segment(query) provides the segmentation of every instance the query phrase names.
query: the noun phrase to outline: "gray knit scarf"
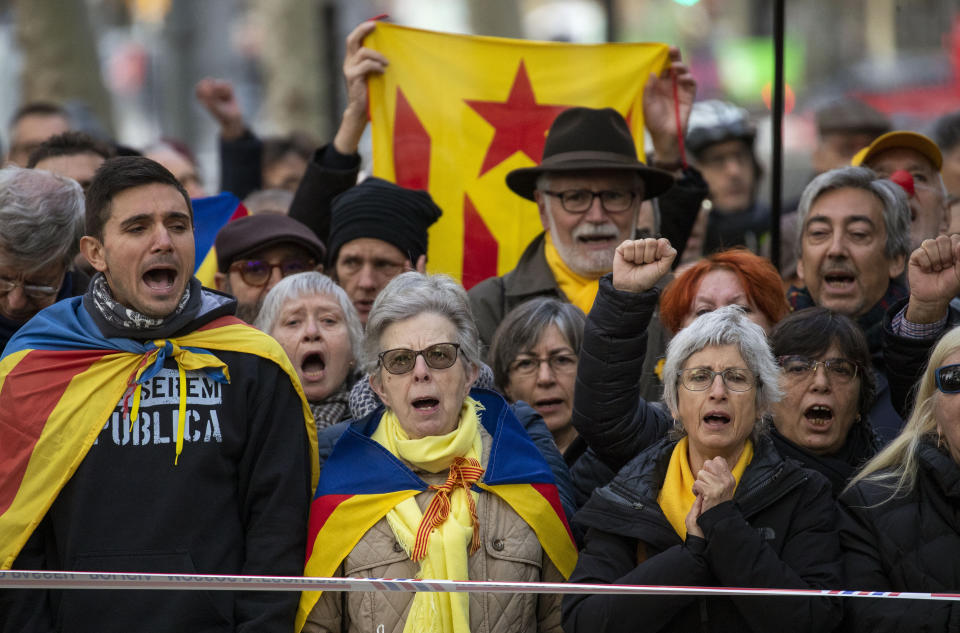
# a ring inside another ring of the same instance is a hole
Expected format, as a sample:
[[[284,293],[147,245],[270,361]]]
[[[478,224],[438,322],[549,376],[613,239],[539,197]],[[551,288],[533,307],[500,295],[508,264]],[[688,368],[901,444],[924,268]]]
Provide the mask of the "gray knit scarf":
[[[118,328],[133,330],[144,330],[157,329],[172,321],[183,311],[190,298],[190,289],[188,285],[176,309],[170,314],[162,318],[151,318],[121,304],[114,299],[103,273],[97,272],[92,279],[90,289],[94,305],[102,317],[111,325]]]
[[[310,407],[315,419],[318,434],[324,429],[340,422],[347,417],[348,409],[349,395],[348,380],[345,380],[343,384],[336,391],[320,402],[310,402]]]

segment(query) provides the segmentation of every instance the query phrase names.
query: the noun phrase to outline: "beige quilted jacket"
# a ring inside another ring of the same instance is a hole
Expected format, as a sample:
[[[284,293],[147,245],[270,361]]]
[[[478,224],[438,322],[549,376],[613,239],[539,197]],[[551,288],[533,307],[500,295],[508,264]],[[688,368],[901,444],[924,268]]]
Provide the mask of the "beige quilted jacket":
[[[468,567],[470,580],[546,582],[563,582],[562,576],[543,550],[533,530],[501,499],[490,493],[481,493],[477,505],[480,528],[481,547],[469,560]],[[393,593],[324,592],[307,619],[304,632],[401,633],[414,594]],[[472,633],[561,632],[561,595],[512,593],[508,594],[471,594],[469,606]],[[395,538],[384,517],[367,532],[337,570],[337,576],[377,578],[414,578],[420,565],[410,560]],[[447,473],[433,474],[416,471],[429,484],[443,484]],[[483,465],[487,463],[491,438],[481,426],[483,437]],[[429,490],[416,496],[421,509],[425,509],[434,493]]]

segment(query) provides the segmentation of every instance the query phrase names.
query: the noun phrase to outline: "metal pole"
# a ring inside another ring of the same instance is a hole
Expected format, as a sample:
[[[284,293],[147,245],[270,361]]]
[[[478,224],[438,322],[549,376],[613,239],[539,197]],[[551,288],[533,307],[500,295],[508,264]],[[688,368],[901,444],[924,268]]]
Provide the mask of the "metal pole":
[[[616,16],[616,5],[615,0],[603,0],[603,5],[606,16],[606,32],[605,34],[607,42],[616,42],[618,37],[618,32]]]
[[[774,0],[773,22],[774,44],[774,62],[772,130],[771,233],[771,260],[778,270],[781,268],[780,256],[781,248],[781,231],[780,231],[783,167],[782,144],[782,128],[784,112],[784,77],[783,73],[784,61],[784,0]]]

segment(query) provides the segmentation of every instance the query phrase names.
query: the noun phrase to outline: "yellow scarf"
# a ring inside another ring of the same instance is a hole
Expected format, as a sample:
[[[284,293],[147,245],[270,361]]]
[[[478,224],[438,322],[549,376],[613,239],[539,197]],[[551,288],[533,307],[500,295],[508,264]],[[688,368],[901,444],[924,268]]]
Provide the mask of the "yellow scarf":
[[[445,435],[411,439],[400,425],[396,415],[387,409],[371,438],[385,447],[395,456],[420,469],[435,473],[450,468],[459,457],[480,462],[482,447],[478,413],[480,404],[468,396],[462,408],[457,429]],[[468,549],[475,538],[473,508],[478,495],[471,491],[472,505],[463,488],[454,486],[449,495],[449,518],[434,529],[425,543],[425,552],[417,578],[425,579],[468,580]],[[404,633],[469,633],[469,595],[465,593],[416,592],[404,626]],[[417,538],[424,517],[415,498],[408,498],[389,511],[386,518],[397,540],[411,558],[416,559],[414,554],[415,544],[421,545]],[[434,509],[432,501],[427,514]],[[443,494],[438,491],[435,499]]]
[[[546,261],[560,289],[570,302],[578,307],[585,313],[589,313],[598,292],[599,279],[590,279],[579,275],[570,269],[562,259],[553,242],[550,233],[546,231],[545,238],[545,255]]]
[[[658,503],[669,521],[682,540],[686,540],[686,517],[694,503],[696,498],[692,491],[696,478],[691,471],[688,455],[688,437],[684,436],[673,449],[664,481],[658,497]],[[748,439],[735,467],[733,468],[732,473],[738,486],[745,469],[754,456],[752,442]]]

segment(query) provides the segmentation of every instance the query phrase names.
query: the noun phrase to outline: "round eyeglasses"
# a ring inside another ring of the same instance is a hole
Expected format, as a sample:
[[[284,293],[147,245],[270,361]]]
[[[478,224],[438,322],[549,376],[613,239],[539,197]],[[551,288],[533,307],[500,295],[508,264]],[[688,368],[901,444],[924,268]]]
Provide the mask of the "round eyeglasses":
[[[415,350],[403,348],[398,348],[381,352],[378,356],[380,365],[388,372],[392,374],[404,374],[413,370],[418,356],[423,356],[425,363],[432,369],[445,369],[450,367],[456,362],[460,346],[456,343],[439,343],[420,350]]]
[[[728,368],[722,371],[717,371],[704,367],[699,367],[677,371],[681,384],[690,391],[705,391],[714,383],[715,377],[719,375],[727,389],[734,392],[745,392],[756,386],[758,380],[752,372],[744,368]]]
[[[555,354],[546,358],[530,357],[524,357],[514,360],[509,366],[509,372],[518,376],[525,377],[532,376],[538,372],[541,364],[546,363],[555,374],[567,374],[575,372],[577,368],[578,356],[571,354]]]
[[[242,279],[247,285],[259,287],[267,284],[272,274],[273,269],[280,268],[282,278],[297,273],[312,271],[316,268],[316,262],[312,259],[292,258],[276,263],[259,260],[242,260],[233,262],[228,271],[239,273]]]
[[[858,374],[858,365],[852,361],[841,358],[832,358],[821,361],[802,356],[782,356],[778,359],[786,379],[798,381],[805,380],[815,375],[818,367],[822,366],[829,380],[842,384],[850,383]]]

